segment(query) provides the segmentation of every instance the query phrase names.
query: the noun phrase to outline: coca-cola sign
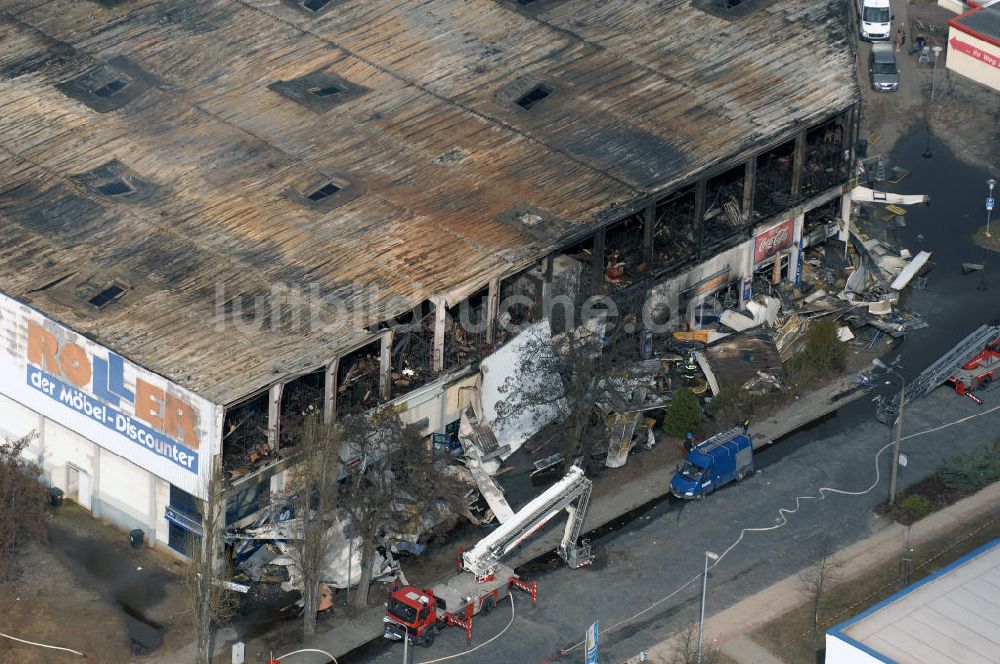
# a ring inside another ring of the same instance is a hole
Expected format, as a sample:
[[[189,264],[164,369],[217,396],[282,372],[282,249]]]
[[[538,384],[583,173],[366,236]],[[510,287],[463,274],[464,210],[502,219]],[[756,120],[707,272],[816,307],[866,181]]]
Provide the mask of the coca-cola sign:
[[[793,220],[789,219],[756,235],[754,241],[754,264],[758,264],[774,255],[778,252],[791,247],[793,239]]]

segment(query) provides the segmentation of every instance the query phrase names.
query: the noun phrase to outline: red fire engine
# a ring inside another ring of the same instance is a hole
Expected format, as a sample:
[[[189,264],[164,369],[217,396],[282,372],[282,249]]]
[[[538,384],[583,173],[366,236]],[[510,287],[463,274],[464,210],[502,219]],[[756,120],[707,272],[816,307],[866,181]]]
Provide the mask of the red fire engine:
[[[408,643],[429,646],[434,642],[437,632],[450,625],[462,627],[471,640],[473,615],[488,615],[514,588],[530,593],[533,606],[537,595],[536,583],[521,580],[510,567],[498,561],[564,509],[570,514],[558,551],[561,557],[573,568],[588,564],[592,559],[587,541],[577,544],[584,520],[592,484],[579,467],[573,465],[566,476],[505,521],[472,549],[462,552],[460,560],[461,571],[433,589],[422,589],[409,585],[394,590],[386,606],[384,638],[395,640],[407,639]]]
[[[953,386],[957,393],[970,397],[979,404],[983,402],[972,392],[985,390],[995,378],[995,374],[1000,368],[1000,338],[997,338],[973,358],[964,364],[961,368],[948,378],[948,382]]]

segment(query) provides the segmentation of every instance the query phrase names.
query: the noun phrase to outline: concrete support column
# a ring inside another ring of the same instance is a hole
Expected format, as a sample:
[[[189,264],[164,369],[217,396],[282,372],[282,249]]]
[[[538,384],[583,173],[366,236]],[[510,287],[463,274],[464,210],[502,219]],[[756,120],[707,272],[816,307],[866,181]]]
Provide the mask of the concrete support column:
[[[268,406],[268,441],[269,447],[273,450],[277,450],[280,437],[280,422],[281,400],[283,388],[283,384],[279,383],[271,387],[269,391]]]
[[[740,310],[747,310],[746,302],[752,297],[753,266],[754,246],[755,240],[752,238],[743,244],[744,250],[744,255],[741,261],[743,267],[741,277],[740,294]]]
[[[646,273],[649,274],[654,270],[653,255],[653,239],[655,219],[655,202],[649,205],[644,211],[643,222],[642,256],[646,266]]]
[[[440,372],[444,371],[444,355],[446,324],[447,309],[443,298],[434,298],[432,302],[435,308],[434,334],[433,343],[432,370],[436,372]]]
[[[324,423],[329,424],[335,421],[337,415],[336,410],[338,373],[339,365],[339,355],[326,364],[324,375],[324,390],[323,413]]]
[[[486,318],[487,325],[486,334],[486,340],[489,345],[495,342],[496,323],[499,313],[500,285],[500,279],[496,278],[489,281],[488,288]]]
[[[694,235],[696,239],[696,254],[698,258],[703,258],[703,253],[704,235],[703,230],[704,226],[703,219],[706,209],[707,179],[700,179],[695,186],[695,215],[694,222],[695,224]]]
[[[606,228],[602,227],[595,233],[593,246],[592,285],[591,294],[597,294],[603,292],[604,288],[604,282],[606,243]]]
[[[748,228],[748,233],[752,233],[753,224],[752,221],[752,215],[754,200],[754,194],[756,175],[756,156],[752,156],[745,164],[744,187],[742,205],[742,212]]]
[[[804,169],[806,141],[806,130],[802,129],[796,136],[794,146],[792,172],[791,195],[797,200],[801,193],[802,176]]]
[[[852,197],[850,191],[843,193],[841,200],[841,218],[840,229],[838,235],[838,239],[846,242],[849,238],[850,221],[851,217],[852,201]]]
[[[802,257],[802,243],[804,224],[804,214],[800,214],[794,218],[793,227],[793,241],[792,246],[789,251],[789,268],[787,277],[788,281],[798,286],[801,281],[800,261]]]
[[[380,360],[379,387],[381,400],[387,400],[391,399],[392,379],[391,354],[394,341],[394,331],[392,328],[382,331],[380,343]]]

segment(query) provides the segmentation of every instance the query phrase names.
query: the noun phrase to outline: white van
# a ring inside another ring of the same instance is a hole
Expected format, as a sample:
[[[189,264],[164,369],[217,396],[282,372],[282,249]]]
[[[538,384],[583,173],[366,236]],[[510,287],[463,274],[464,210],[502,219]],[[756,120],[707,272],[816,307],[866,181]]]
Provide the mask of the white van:
[[[891,11],[889,0],[856,0],[858,13],[861,39],[868,41],[883,41],[888,40],[892,37],[891,22],[893,17]]]

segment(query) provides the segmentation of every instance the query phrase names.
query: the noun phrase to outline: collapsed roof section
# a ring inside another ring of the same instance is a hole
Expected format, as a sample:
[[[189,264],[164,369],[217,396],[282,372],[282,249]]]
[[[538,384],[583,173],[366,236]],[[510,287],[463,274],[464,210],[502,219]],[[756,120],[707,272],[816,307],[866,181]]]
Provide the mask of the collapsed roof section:
[[[402,313],[429,298],[473,288],[591,232],[704,170],[743,155],[854,103],[858,99],[844,3],[835,0],[755,4],[753,11],[721,16],[681,0],[608,3],[585,0],[549,1],[526,13],[494,0],[438,0],[432,3],[343,0],[315,12],[278,0],[89,3],[11,1],[0,16],[0,231],[0,289],[217,404],[230,404],[286,376],[315,367],[366,338],[368,327]],[[97,275],[144,284],[99,312],[73,294],[78,284]],[[119,166],[102,190],[80,180],[111,160]],[[533,210],[531,228],[506,212],[516,208]],[[253,320],[237,327],[224,321],[238,314]]]

